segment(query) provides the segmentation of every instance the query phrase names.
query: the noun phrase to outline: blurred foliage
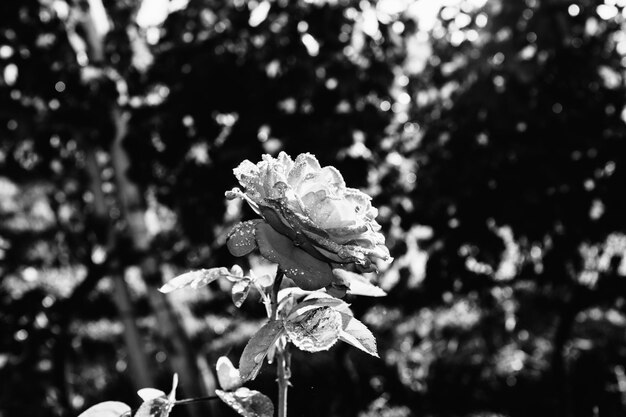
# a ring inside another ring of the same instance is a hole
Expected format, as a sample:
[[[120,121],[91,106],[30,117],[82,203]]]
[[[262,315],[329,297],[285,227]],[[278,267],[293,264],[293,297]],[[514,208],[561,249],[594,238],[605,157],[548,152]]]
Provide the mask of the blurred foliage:
[[[158,1],[111,0],[26,0],[0,2],[0,361],[0,415],[70,416],[105,398],[138,404],[126,330],[134,322],[157,389],[168,387],[175,360],[150,288],[186,269],[234,263],[223,246],[226,231],[249,212],[222,197],[236,183],[231,169],[244,159],[258,160],[261,153],[314,153],[322,163],[338,166],[349,185],[372,193],[395,262],[378,277],[389,296],[375,301],[351,300],[354,310],[376,331],[382,360],[377,361],[341,345],[320,355],[295,354],[290,415],[393,416],[622,416],[626,410],[626,279],[626,221],[625,82],[626,46],[624,1],[592,0],[460,1],[227,1],[199,0],[160,2],[167,19],[155,17]],[[173,293],[166,304],[180,320],[194,354],[211,366],[221,354],[236,358],[263,316],[263,307],[251,299],[239,311],[228,302],[228,289],[216,283],[201,291]],[[252,387],[275,396],[274,377],[268,368]],[[132,312],[121,303],[120,279],[131,302]],[[261,275],[268,266],[255,259],[248,266]],[[129,202],[129,187],[138,189],[141,198]]]

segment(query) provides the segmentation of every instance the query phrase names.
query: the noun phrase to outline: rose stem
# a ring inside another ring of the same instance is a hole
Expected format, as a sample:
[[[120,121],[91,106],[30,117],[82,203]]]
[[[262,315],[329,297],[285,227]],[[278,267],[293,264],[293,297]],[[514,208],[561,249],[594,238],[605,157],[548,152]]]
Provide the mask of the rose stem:
[[[287,398],[290,374],[289,368],[290,356],[288,350],[288,344],[285,344],[284,348],[280,346],[277,349],[277,372],[278,394],[278,417],[287,417]],[[283,277],[283,271],[278,267],[275,280],[272,288],[271,299],[272,312],[271,319],[276,320],[278,319],[278,295]]]

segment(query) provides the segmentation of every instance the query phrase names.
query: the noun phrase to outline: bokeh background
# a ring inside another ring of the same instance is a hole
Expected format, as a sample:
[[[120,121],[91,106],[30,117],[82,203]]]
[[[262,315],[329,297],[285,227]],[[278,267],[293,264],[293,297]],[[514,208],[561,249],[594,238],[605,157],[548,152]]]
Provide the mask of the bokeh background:
[[[215,283],[198,291],[179,291],[166,296],[156,290],[164,281],[188,269],[239,264],[259,272],[269,268],[258,259],[233,259],[224,248],[225,235],[237,221],[253,217],[249,209],[224,199],[224,192],[237,185],[231,170],[244,159],[259,160],[261,154],[313,152],[322,163],[339,167],[348,184],[372,194],[394,262],[374,278],[389,294],[383,299],[348,299],[379,340],[380,360],[342,344],[320,354],[295,353],[289,409],[291,416],[551,416],[626,416],[626,83],[626,0],[1,0],[0,11],[0,416],[69,417],[102,400],[121,400],[138,407],[137,388],[150,386],[169,391],[172,372],[181,375],[179,398],[211,394],[216,385],[213,369],[218,356],[228,355],[235,363],[246,341],[262,323],[265,310],[253,295],[240,310],[231,305],[228,283]],[[212,402],[174,408],[173,416],[233,416],[226,406]],[[251,386],[274,397],[274,371],[268,366]]]

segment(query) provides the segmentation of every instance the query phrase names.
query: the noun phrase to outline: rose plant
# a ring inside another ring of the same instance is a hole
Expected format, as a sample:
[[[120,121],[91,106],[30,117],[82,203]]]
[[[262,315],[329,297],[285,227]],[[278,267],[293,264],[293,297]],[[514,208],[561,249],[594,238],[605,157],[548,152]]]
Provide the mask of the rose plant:
[[[165,293],[184,288],[199,288],[219,279],[232,281],[232,300],[240,308],[252,288],[257,291],[266,308],[268,320],[246,344],[237,369],[227,357],[217,360],[216,371],[221,388],[213,398],[219,398],[244,417],[269,417],[274,415],[274,404],[264,394],[241,386],[246,382],[255,378],[265,362],[276,362],[279,389],[278,416],[285,417],[287,412],[287,394],[290,376],[290,345],[311,352],[327,350],[341,340],[377,357],[376,341],[366,326],[354,317],[348,305],[341,299],[346,293],[378,297],[386,294],[358,272],[375,272],[379,263],[392,261],[376,220],[377,210],[372,206],[370,197],[358,190],[347,187],[340,172],[332,166],[322,167],[312,154],[301,154],[294,160],[282,151],[276,159],[266,154],[258,164],[245,160],[233,171],[243,189],[236,188],[226,194],[226,198],[243,198],[261,218],[238,223],[228,235],[226,245],[234,256],[245,256],[258,249],[262,256],[277,265],[276,276],[257,276],[251,271],[246,275],[240,266],[205,269],[185,273],[167,282],[160,290]],[[200,400],[196,399],[174,400],[175,383],[170,396],[152,388],[138,392],[145,401],[134,416],[167,416],[174,405]],[[107,402],[94,406],[79,417],[107,417],[120,414],[104,414],[111,408],[130,415],[130,408],[122,403]],[[139,414],[143,410],[152,410],[147,414]]]

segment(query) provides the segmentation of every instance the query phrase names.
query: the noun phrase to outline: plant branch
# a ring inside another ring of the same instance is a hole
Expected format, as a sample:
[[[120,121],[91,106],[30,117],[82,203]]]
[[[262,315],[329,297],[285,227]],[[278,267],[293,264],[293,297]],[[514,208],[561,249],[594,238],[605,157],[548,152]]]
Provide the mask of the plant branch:
[[[288,342],[284,344],[280,342],[277,348],[277,373],[278,395],[278,417],[287,417],[287,398],[290,375],[290,355],[288,349]],[[278,320],[278,292],[279,292],[283,277],[283,271],[279,268],[276,275],[272,289],[271,296],[271,320]]]
[[[190,398],[186,399],[178,400],[174,402],[174,405],[183,405],[198,402],[207,401],[216,399],[220,398],[217,396],[204,396],[206,397]]]
[[[274,282],[272,287],[272,291],[270,295],[271,307],[271,315],[270,320],[278,320],[278,294],[283,278],[284,274],[282,270],[278,268]]]
[[[277,372],[278,378],[277,377],[278,389],[278,417],[287,417],[287,402],[288,388],[290,384],[289,381],[291,375],[290,368],[290,356],[288,344],[285,344],[284,348],[278,348]]]

